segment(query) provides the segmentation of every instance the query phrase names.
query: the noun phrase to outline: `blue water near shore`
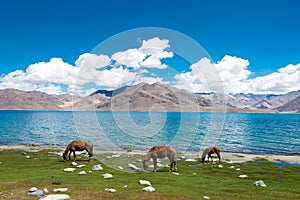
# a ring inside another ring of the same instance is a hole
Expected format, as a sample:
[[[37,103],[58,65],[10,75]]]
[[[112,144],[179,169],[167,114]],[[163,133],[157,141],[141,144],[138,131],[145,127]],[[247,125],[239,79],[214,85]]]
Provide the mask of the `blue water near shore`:
[[[43,146],[53,145],[59,147],[64,147],[72,140],[90,140],[94,142],[96,149],[105,150],[125,149],[142,150],[148,149],[154,145],[173,145],[178,151],[185,152],[200,152],[204,148],[211,145],[216,145],[226,152],[252,153],[255,154],[295,154],[300,155],[300,114],[274,114],[240,113],[208,113],[152,112],[154,113],[142,112],[78,111],[74,112],[70,111],[0,111],[0,145],[13,145],[36,144]]]

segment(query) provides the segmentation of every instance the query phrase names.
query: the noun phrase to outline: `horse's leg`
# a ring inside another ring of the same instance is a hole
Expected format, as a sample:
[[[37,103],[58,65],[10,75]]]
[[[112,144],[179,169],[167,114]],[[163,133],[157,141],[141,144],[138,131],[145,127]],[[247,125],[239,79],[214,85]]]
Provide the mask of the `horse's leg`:
[[[173,162],[170,163],[170,167],[169,171],[172,172]]]
[[[157,157],[152,157],[154,165],[154,172],[158,171],[157,170]]]
[[[74,163],[76,161],[76,157],[75,150],[73,152],[74,159]]]
[[[212,161],[213,163],[213,161],[212,157],[210,153],[208,153],[208,162],[210,157]]]
[[[177,170],[177,165],[176,167],[177,164],[175,160],[173,161],[174,169],[175,173]]]
[[[69,155],[69,160],[71,160],[71,156],[72,150],[70,150]]]

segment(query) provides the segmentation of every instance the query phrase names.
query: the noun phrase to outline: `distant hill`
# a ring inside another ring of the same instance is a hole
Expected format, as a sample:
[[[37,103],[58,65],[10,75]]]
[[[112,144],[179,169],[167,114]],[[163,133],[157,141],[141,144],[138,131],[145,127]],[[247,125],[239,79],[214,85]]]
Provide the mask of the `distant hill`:
[[[242,93],[236,94],[200,93],[196,94],[160,83],[149,84],[145,83],[141,83],[133,86],[125,86],[115,90],[110,91],[104,90],[99,90],[85,97],[68,95],[69,94],[56,95],[52,95],[36,91],[24,91],[13,89],[0,90],[0,109],[5,110],[68,110],[72,109],[79,110],[91,110],[95,109],[102,110],[111,110],[160,111],[203,111],[220,110],[225,106],[227,111],[240,112],[279,112],[300,113],[300,90],[279,95],[245,94]]]

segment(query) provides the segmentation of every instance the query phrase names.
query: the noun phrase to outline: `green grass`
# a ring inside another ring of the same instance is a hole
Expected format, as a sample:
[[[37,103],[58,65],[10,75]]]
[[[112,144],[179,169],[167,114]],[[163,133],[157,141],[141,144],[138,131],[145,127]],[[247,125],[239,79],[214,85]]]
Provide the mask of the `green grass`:
[[[115,163],[124,167],[128,160],[121,158],[106,158],[108,154],[93,159],[89,162],[85,161],[85,157],[78,156],[77,164],[84,164],[87,166],[79,169],[74,172],[63,172],[63,168],[72,167],[70,162],[62,163],[62,157],[49,153],[55,150],[43,150],[38,152],[26,153],[16,150],[0,151],[0,193],[1,191],[0,199],[39,199],[27,195],[28,189],[34,186],[40,189],[47,188],[51,192],[54,188],[67,187],[69,191],[65,192],[70,195],[72,199],[202,199],[203,196],[208,196],[213,199],[300,199],[300,167],[277,167],[271,162],[262,159],[258,159],[254,162],[250,162],[239,164],[222,163],[223,168],[218,167],[219,163],[207,163],[203,165],[199,162],[194,162],[178,161],[178,170],[179,176],[173,174],[169,172],[167,167],[161,168],[158,172],[134,173],[129,173],[111,168],[103,164],[104,171],[95,171],[89,172],[93,165],[99,164],[101,161],[111,166]],[[143,185],[138,184],[139,179],[149,180],[156,191],[152,193],[142,192]],[[266,188],[251,185],[257,180],[263,180],[267,186]],[[113,174],[113,179],[104,179],[101,175],[105,173],[109,173]],[[113,187],[118,191],[115,193],[109,193],[103,189]],[[87,175],[78,175],[78,171],[86,170]],[[241,174],[245,174],[249,177],[244,179],[237,177]],[[62,182],[62,185],[52,185],[56,181]],[[137,160],[142,157],[137,154],[134,158]],[[141,167],[140,163],[136,162],[137,167]],[[125,185],[129,186],[126,188],[121,188]],[[234,169],[228,168],[233,165]],[[236,168],[242,169],[238,172]],[[25,157],[30,155],[30,159]]]

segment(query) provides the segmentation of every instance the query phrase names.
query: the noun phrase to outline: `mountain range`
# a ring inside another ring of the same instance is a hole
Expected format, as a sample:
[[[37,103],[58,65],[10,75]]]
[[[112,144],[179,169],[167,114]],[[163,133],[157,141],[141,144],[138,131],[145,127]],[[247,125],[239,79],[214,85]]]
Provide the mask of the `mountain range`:
[[[249,112],[277,112],[300,113],[300,90],[278,95],[268,94],[270,95],[260,94],[245,94],[241,93],[237,94],[201,93],[193,93],[160,83],[149,84],[145,83],[141,83],[133,86],[125,86],[115,90],[110,91],[106,90],[99,90],[87,96],[70,95],[68,94],[56,95],[35,91],[23,91],[15,89],[8,89],[0,90],[0,110],[90,110],[120,110],[143,111],[183,111],[187,112],[214,111]]]

